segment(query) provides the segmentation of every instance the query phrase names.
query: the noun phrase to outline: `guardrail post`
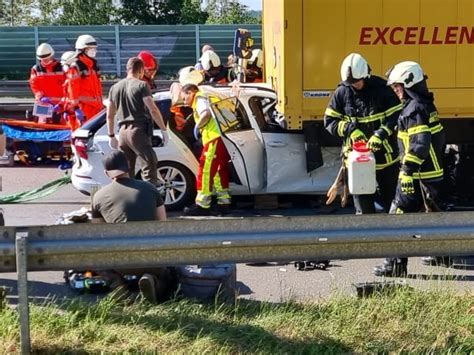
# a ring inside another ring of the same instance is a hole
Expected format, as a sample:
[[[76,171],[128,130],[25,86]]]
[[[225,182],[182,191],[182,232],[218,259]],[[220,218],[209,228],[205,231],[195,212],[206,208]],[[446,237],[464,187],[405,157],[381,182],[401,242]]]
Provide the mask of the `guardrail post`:
[[[18,296],[19,317],[20,323],[20,332],[21,354],[30,354],[30,339],[29,316],[28,289],[27,266],[27,248],[28,232],[21,231],[16,233],[16,262],[17,274]]]

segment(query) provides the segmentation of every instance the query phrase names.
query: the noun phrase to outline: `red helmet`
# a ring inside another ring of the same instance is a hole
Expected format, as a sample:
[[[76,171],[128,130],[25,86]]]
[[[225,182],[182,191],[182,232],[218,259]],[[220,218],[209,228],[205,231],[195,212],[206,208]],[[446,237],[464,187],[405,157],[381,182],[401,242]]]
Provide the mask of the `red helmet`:
[[[141,59],[144,63],[145,70],[157,70],[158,65],[158,61],[157,60],[151,52],[147,51],[141,51],[138,55],[137,57]]]

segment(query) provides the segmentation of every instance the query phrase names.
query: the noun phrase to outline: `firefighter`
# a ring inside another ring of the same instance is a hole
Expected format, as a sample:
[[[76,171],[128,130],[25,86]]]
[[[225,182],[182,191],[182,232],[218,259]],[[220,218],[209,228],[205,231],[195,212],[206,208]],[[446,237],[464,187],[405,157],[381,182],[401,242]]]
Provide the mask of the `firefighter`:
[[[219,57],[214,51],[210,50],[206,50],[201,56],[200,61],[205,79],[205,81],[212,83],[227,83],[232,81],[231,74],[231,70],[223,66]]]
[[[245,81],[250,82],[258,83],[263,82],[263,51],[260,49],[253,49],[251,58],[248,61],[246,72],[246,76]]]
[[[216,121],[212,118],[209,103],[218,101],[216,97],[207,96],[199,90],[195,84],[187,84],[183,86],[181,93],[183,97],[184,105],[192,107],[194,112],[194,119],[200,131],[202,138],[203,147],[199,161],[199,166],[196,185],[197,189],[197,195],[195,201],[195,205],[185,208],[184,214],[192,216],[209,215],[212,199],[213,189],[216,191],[219,213],[223,214],[227,213],[231,202],[231,198],[229,188],[229,177],[228,162],[230,158],[223,141]]]
[[[154,78],[159,68],[158,61],[152,53],[148,51],[142,51],[136,56],[143,61],[145,68],[145,72],[144,76],[142,80],[148,83],[149,86],[152,91],[157,89],[156,82],[155,84]]]
[[[378,197],[377,202],[388,212],[395,193],[399,164],[398,151],[394,131],[397,123],[397,119],[402,106],[395,94],[386,85],[386,81],[379,77],[371,75],[371,69],[367,62],[360,54],[351,53],[344,60],[341,66],[341,75],[342,81],[336,89],[325,112],[324,120],[325,128],[334,136],[341,137],[343,141],[343,155],[346,159],[354,142],[365,141],[370,149],[374,152],[376,163],[376,177],[378,185],[378,194],[358,195],[353,196],[356,214],[375,213],[374,199]]]
[[[67,103],[69,110],[75,112],[75,118],[79,122],[75,123],[81,125],[86,121],[98,113],[103,109],[102,86],[99,69],[96,59],[97,47],[97,43],[93,36],[85,34],[78,37],[75,44],[76,52],[76,58],[74,62],[70,64],[66,74],[67,84]],[[75,119],[70,117],[71,121]]]
[[[54,51],[51,45],[47,43],[41,43],[36,50],[36,55],[39,63],[32,67],[29,82],[32,91],[35,97],[35,101],[55,105],[59,104],[63,96],[63,85],[65,81],[65,76],[59,61],[54,58]],[[53,123],[58,123],[60,119],[60,115],[55,113],[53,116]]]
[[[209,51],[214,51],[214,48],[209,44],[204,44],[202,47],[201,51],[201,55],[205,53],[206,51],[211,50]],[[201,61],[201,59],[200,58],[196,64],[195,64],[194,68],[198,70],[203,71],[203,67]]]
[[[424,73],[418,62],[406,61],[396,65],[389,71],[387,85],[390,85],[403,104],[403,108],[398,119],[398,140],[401,158],[401,164],[395,196],[389,213],[401,214],[407,212],[418,212],[423,210],[427,212],[439,210],[436,203],[438,199],[444,173],[442,161],[445,143],[443,127],[439,120],[437,110],[434,104],[434,96],[428,89]],[[407,258],[390,258],[385,260],[384,264],[375,268],[374,273],[378,276],[402,276],[407,274]]]

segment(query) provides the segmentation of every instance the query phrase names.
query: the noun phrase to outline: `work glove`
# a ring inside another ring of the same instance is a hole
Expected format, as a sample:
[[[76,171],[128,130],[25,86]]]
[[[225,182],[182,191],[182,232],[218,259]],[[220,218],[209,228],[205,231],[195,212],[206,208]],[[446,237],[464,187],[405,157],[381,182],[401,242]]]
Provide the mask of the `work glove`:
[[[118,145],[119,146],[117,138],[115,136],[113,137],[109,137],[109,147],[112,149],[118,149]]]
[[[77,108],[74,110],[76,118],[80,121],[81,125],[85,122],[85,116],[83,112],[80,108]]]
[[[40,102],[48,104],[52,104],[51,100],[47,97],[43,96],[40,100]]]
[[[168,144],[169,140],[169,135],[167,131],[166,130],[162,130],[161,132],[162,138],[163,146],[166,146]]]
[[[367,139],[364,133],[359,129],[354,129],[350,135],[350,138],[353,144],[354,143],[361,141],[367,141]]]
[[[400,184],[401,192],[406,195],[410,195],[415,193],[415,189],[413,176],[409,175],[407,175],[407,173],[402,171],[399,175]]]
[[[369,139],[367,144],[369,149],[375,152],[379,151],[382,147],[383,146],[383,142],[381,138],[375,134],[369,138]]]

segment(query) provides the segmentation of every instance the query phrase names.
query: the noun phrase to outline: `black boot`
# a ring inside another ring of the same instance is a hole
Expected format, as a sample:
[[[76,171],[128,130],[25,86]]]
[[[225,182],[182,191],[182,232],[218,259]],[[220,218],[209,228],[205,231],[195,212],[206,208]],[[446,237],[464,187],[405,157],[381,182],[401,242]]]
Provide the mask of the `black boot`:
[[[183,212],[185,216],[209,216],[210,214],[210,208],[204,208],[196,204],[193,205],[188,207],[185,207],[183,211]]]
[[[405,277],[407,274],[407,258],[388,258],[384,260],[383,265],[376,266],[374,269],[374,273],[376,276],[395,277]]]

